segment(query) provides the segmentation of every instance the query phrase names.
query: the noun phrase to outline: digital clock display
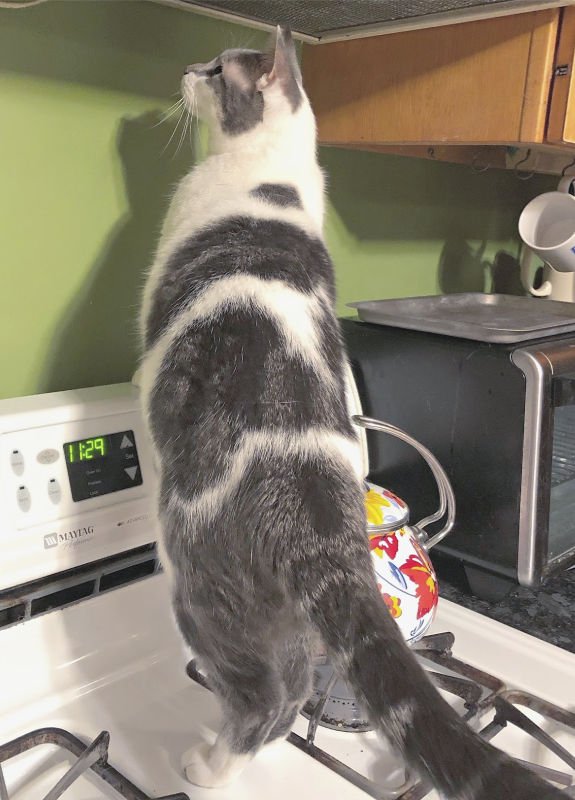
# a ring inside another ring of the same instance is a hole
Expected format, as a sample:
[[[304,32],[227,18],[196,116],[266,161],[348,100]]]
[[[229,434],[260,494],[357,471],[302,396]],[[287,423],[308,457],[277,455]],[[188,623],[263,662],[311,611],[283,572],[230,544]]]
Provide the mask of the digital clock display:
[[[110,448],[108,437],[104,436],[95,437],[65,444],[65,456],[68,463],[74,463],[80,461],[87,461],[107,456]]]
[[[73,501],[78,502],[141,485],[143,481],[138,455],[134,430],[128,430],[100,435],[65,443],[63,447]]]

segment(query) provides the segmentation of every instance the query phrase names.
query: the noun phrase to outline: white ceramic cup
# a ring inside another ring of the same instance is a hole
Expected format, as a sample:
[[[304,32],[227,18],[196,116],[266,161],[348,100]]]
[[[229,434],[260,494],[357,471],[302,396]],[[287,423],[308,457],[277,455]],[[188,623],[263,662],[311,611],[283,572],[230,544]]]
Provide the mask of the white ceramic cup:
[[[532,265],[534,253],[524,245],[521,257],[521,276],[524,287],[531,295],[538,297],[546,297],[551,300],[563,302],[575,302],[575,272],[559,272],[548,264],[543,265],[543,280],[538,288],[533,287],[533,272]]]
[[[534,198],[524,209],[519,220],[519,233],[524,243],[548,265],[558,272],[575,272],[575,197],[571,193],[574,180],[571,176],[561,180],[557,191],[544,193]]]

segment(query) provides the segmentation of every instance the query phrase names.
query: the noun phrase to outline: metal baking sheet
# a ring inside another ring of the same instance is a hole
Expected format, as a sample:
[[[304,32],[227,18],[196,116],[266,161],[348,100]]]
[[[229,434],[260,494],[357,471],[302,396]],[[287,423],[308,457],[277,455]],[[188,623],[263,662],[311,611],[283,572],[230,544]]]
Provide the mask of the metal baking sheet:
[[[510,343],[523,342],[564,333],[575,332],[575,303],[558,302],[545,299],[498,294],[462,293],[456,294],[356,302],[348,305],[357,310],[360,319],[366,322],[491,343]]]

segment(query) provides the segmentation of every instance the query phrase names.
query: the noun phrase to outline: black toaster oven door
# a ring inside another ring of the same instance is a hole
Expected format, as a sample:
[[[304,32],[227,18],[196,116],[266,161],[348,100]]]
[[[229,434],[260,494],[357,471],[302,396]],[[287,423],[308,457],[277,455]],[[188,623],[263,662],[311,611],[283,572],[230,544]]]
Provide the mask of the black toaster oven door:
[[[575,371],[552,378],[552,410],[553,418],[551,448],[549,525],[546,572],[560,566],[566,559],[575,558]]]

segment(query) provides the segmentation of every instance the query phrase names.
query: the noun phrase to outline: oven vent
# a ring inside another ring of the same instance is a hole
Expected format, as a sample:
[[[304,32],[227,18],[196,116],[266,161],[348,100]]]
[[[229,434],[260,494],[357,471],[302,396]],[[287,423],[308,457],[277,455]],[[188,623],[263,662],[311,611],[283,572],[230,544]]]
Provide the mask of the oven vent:
[[[7,590],[0,593],[0,628],[9,626],[44,613],[69,606],[84,599],[112,590],[160,572],[161,568],[154,543],[118,555]]]
[[[278,23],[289,25],[297,38],[314,43],[325,43],[347,39],[464,22],[479,19],[572,4],[575,0],[356,0],[345,2],[336,2],[332,0],[152,0],[157,2],[261,29],[272,29]]]

